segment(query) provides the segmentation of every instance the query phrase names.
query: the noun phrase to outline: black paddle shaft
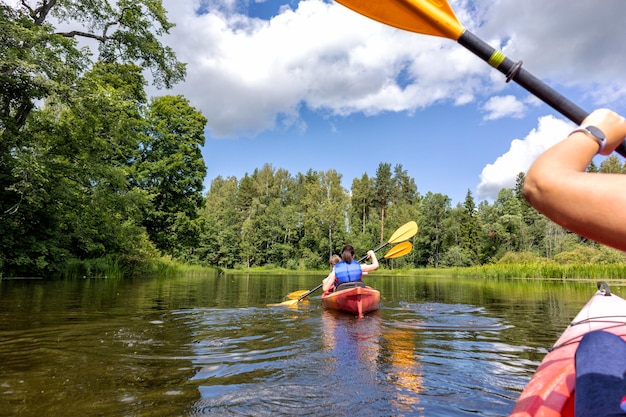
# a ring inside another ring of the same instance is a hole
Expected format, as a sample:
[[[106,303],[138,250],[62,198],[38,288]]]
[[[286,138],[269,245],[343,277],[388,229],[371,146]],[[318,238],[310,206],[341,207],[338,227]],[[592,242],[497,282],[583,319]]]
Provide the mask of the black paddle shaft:
[[[498,70],[505,75],[507,82],[513,80],[528,91],[576,124],[580,125],[589,113],[576,105],[529,72],[522,68],[522,61],[515,62],[505,56],[502,52],[497,50],[467,30],[464,30],[457,42]],[[626,158],[626,141],[625,141],[617,147],[615,151],[622,156]]]

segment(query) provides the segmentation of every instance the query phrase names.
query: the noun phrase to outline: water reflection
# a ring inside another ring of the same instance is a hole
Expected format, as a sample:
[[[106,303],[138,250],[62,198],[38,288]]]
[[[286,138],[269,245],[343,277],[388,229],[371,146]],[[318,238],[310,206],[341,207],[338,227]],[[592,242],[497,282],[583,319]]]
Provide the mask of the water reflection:
[[[358,320],[352,315],[330,310],[323,310],[321,316],[322,339],[325,348],[329,353],[329,358],[323,365],[328,373],[330,378],[334,378],[334,383],[343,386],[363,381],[363,377],[368,380],[376,369],[376,364],[380,353],[381,319],[378,310]]]
[[[390,416],[506,416],[547,349],[595,290],[594,284],[535,281],[462,280],[453,278],[383,277],[372,273],[367,282],[381,291],[383,309],[358,320],[350,315],[323,310],[318,296],[294,309],[265,306],[300,288],[311,288],[319,283],[318,276],[225,275],[217,277],[185,277],[132,280],[0,281],[0,411],[7,416],[57,415],[67,417],[94,415],[189,416],[296,416]],[[619,286],[612,291],[621,295]]]
[[[422,358],[416,351],[417,335],[409,331],[392,327],[387,327],[384,337],[386,346],[385,351],[389,352],[385,365],[382,369],[388,382],[392,384],[395,388],[395,395],[392,400],[394,408],[404,413],[407,412],[424,411],[419,405],[420,399],[419,394],[424,390],[422,373],[423,371],[420,361]]]

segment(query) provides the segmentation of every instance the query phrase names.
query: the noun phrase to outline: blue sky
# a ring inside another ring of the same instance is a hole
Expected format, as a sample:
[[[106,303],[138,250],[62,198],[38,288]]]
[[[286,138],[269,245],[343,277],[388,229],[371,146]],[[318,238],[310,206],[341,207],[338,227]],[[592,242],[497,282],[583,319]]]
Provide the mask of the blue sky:
[[[349,189],[353,179],[366,173],[372,177],[380,163],[400,164],[415,180],[420,194],[431,192],[447,194],[455,203],[462,202],[469,189],[477,201],[493,199],[501,187],[513,187],[518,172],[525,171],[540,152],[565,136],[574,125],[513,83],[506,84],[503,75],[454,41],[397,30],[356,14],[338,3],[319,0],[237,1],[163,0],[170,19],[177,25],[163,41],[175,50],[180,60],[188,63],[188,79],[168,92],[158,91],[153,94],[183,94],[208,118],[204,155],[208,170],[205,187],[217,176],[240,178],[269,162],[275,168],[285,168],[292,174],[333,169],[343,175],[343,186]],[[462,25],[514,60],[523,60],[525,68],[586,110],[607,106],[626,114],[626,24],[626,3],[622,0],[533,0],[513,1],[491,0],[455,0],[450,3]]]

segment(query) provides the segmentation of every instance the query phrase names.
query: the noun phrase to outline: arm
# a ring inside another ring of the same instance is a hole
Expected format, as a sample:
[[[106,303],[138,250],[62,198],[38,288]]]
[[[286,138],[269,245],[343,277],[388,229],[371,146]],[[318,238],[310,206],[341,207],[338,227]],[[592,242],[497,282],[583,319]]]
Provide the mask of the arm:
[[[333,288],[335,279],[334,267],[333,269],[323,281],[322,284],[322,288],[324,292],[328,292],[329,291]]]
[[[372,264],[365,264],[361,265],[362,270],[364,274],[369,273],[367,272],[373,271],[379,268],[379,264],[376,256],[374,251],[370,250],[367,254],[368,254],[368,258],[372,260]]]
[[[599,145],[584,133],[574,133],[539,156],[527,173],[523,190],[525,198],[531,205],[556,223],[573,232],[585,237],[621,250],[626,250],[626,175],[616,174],[589,173],[585,172],[589,164],[598,151]],[[614,112],[604,109],[594,111],[583,121],[582,126],[593,125],[602,130],[606,137],[606,144],[602,154],[607,156],[626,138],[626,120]]]

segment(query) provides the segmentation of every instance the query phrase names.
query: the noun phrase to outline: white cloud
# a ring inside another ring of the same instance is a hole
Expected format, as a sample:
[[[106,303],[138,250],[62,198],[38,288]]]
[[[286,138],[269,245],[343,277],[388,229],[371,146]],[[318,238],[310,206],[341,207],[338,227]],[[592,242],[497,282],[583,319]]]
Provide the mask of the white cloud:
[[[503,155],[497,158],[495,162],[484,167],[480,176],[481,181],[477,188],[477,197],[495,199],[502,188],[514,188],[517,175],[521,172],[526,173],[533,161],[544,151],[566,137],[573,127],[571,123],[556,118],[552,116],[545,116],[539,119],[537,128],[532,130],[524,139],[516,139],[512,140],[509,150]]]
[[[343,116],[358,112],[373,115],[388,111],[413,111],[444,101],[459,105],[470,103],[478,93],[486,88],[488,67],[450,40],[418,35],[394,29],[364,17],[336,3],[326,3],[320,0],[305,0],[298,3],[295,9],[283,8],[280,13],[269,20],[254,19],[242,14],[213,11],[201,15],[195,14],[198,4],[191,0],[165,0],[164,4],[176,26],[166,41],[174,48],[180,60],[189,63],[187,81],[173,90],[184,95],[209,118],[208,128],[214,137],[229,137],[243,134],[253,136],[261,131],[274,129],[278,119],[298,122],[300,107],[304,104],[312,109]]]
[[[584,85],[597,84],[597,90],[611,93],[611,99],[615,99],[617,89],[622,100],[626,96],[622,86],[623,70],[626,60],[626,44],[622,40],[624,36],[624,27],[620,17],[626,15],[626,3],[622,0],[577,0],[574,6],[570,0],[535,0],[513,1],[475,0],[475,10],[481,11],[481,27],[476,29],[479,34],[487,38],[502,39],[503,50],[511,59],[524,61],[524,67],[543,79],[548,79],[563,85]],[[601,93],[596,96],[597,104],[607,102]]]
[[[484,120],[493,120],[500,119],[505,117],[522,118],[525,112],[525,106],[523,102],[512,95],[505,96],[495,96],[490,98],[483,106],[483,110],[487,113],[484,117]]]
[[[336,3],[319,0],[305,0],[284,5],[269,21],[234,12],[246,6],[232,1],[164,0],[164,5],[176,26],[165,40],[173,47],[182,61],[189,63],[187,82],[176,87],[175,92],[186,95],[209,119],[208,129],[215,137],[252,136],[266,130],[303,124],[299,121],[301,105],[330,114],[344,116],[357,112],[374,115],[389,111],[411,113],[434,104],[469,105],[481,96],[487,100],[483,107],[486,121],[507,117],[522,117],[526,106],[512,95],[488,98],[506,87],[503,76],[451,40],[400,31],[366,18]],[[626,63],[626,43],[622,42],[622,16],[626,15],[626,2],[622,0],[604,0],[600,8],[595,0],[580,0],[573,8],[568,0],[528,0],[513,2],[490,0],[458,0],[451,3],[461,23],[516,59],[524,57],[524,68],[533,69],[563,85],[596,84],[589,97],[601,106],[625,98],[626,90],[619,81]]]

